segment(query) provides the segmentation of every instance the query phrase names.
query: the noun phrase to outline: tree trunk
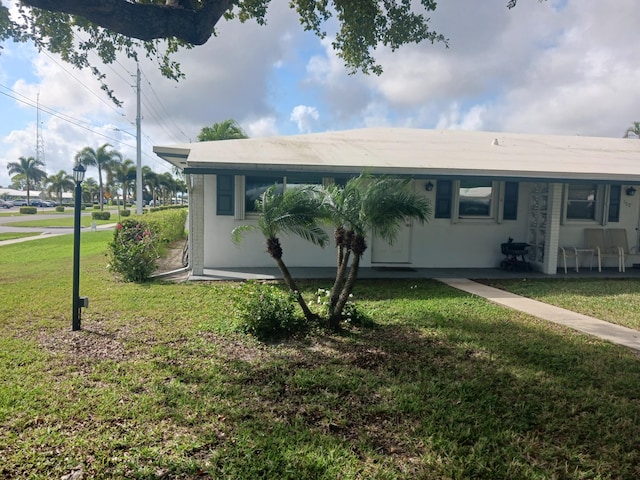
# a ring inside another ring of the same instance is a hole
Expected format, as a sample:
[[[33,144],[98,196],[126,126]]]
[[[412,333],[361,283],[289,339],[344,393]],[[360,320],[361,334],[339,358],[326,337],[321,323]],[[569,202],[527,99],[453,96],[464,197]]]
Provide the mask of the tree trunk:
[[[339,247],[338,262],[335,282],[334,283],[331,290],[329,303],[328,314],[330,318],[334,316],[334,312],[337,304],[340,292],[344,285],[350,253],[350,251],[346,250],[342,247]]]
[[[280,258],[273,257],[284,278],[285,282],[290,289],[294,294],[298,303],[300,306],[307,321],[311,322],[317,320],[317,316],[311,312],[298,287],[295,281],[291,275],[288,269],[284,263]]]
[[[343,310],[348,300],[356,281],[360,260],[360,255],[355,255],[347,278],[342,288],[334,309],[329,319],[329,327],[334,330],[338,330]]]

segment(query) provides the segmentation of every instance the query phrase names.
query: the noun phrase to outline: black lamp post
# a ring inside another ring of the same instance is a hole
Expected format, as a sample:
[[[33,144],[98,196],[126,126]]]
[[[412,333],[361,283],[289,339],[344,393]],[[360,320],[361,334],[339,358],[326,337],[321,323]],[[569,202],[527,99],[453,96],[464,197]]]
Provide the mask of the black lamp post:
[[[81,184],[85,175],[86,169],[82,164],[78,163],[73,169],[73,176],[75,183],[75,204],[74,227],[74,247],[73,270],[73,307],[72,328],[73,332],[81,329],[81,307],[86,306],[87,300],[79,298],[79,278],[80,248],[80,224],[82,200],[82,188]]]

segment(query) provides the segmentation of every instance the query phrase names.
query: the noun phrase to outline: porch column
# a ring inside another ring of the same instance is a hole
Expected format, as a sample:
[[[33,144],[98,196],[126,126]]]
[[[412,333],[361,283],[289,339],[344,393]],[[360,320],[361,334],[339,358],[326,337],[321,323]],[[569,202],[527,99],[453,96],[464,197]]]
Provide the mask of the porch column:
[[[545,234],[545,245],[544,258],[542,264],[542,272],[546,274],[557,274],[559,241],[560,233],[560,224],[562,208],[562,184],[558,183],[550,183],[548,186],[547,213],[547,226]]]
[[[191,270],[191,274],[196,276],[203,275],[204,261],[204,179],[203,175],[191,174],[191,189],[189,193],[189,259]]]

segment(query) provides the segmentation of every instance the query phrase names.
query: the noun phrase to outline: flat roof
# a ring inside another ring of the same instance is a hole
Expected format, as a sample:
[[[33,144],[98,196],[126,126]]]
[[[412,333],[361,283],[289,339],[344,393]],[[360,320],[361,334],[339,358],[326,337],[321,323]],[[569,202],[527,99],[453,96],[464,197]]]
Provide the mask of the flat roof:
[[[375,174],[409,175],[422,177],[455,176],[487,176],[499,178],[518,178],[570,180],[605,180],[619,182],[640,182],[640,140],[621,138],[522,134],[498,132],[388,128],[370,128],[301,135],[190,143],[171,146],[154,146],[154,153],[178,167],[192,173],[213,173],[225,171],[243,172],[248,171],[310,172],[332,174],[353,174],[366,170]]]

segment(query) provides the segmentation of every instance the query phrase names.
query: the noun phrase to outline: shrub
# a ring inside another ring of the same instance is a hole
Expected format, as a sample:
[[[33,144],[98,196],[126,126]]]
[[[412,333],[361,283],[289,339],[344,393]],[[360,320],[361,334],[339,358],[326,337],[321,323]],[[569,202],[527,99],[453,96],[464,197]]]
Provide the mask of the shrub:
[[[111,213],[107,211],[102,211],[100,212],[93,212],[91,213],[93,221],[94,220],[109,220],[111,215]]]
[[[27,206],[20,207],[19,212],[19,213],[24,214],[37,214],[37,209],[36,207],[28,206]]]
[[[156,241],[160,243],[169,243],[184,238],[187,213],[186,209],[173,209],[169,210],[157,211],[145,215],[145,220],[148,224],[152,233]]]
[[[148,280],[156,268],[156,263],[158,256],[151,232],[147,223],[139,219],[127,219],[116,225],[113,239],[108,246],[108,254],[110,262],[109,268],[123,277],[126,281],[141,282]]]
[[[93,204],[93,209],[96,210],[100,210],[100,205],[98,204]]]
[[[125,217],[129,217],[131,214],[131,210],[128,210],[124,209],[120,211],[120,216]]]
[[[234,297],[234,304],[236,308],[237,330],[254,336],[261,340],[265,340],[285,337],[306,330],[308,326],[303,318],[295,315],[295,299],[291,293],[287,293],[273,285],[261,284],[254,281],[247,281],[238,288],[237,293]]]
[[[60,213],[64,212],[65,208],[64,206],[60,205],[59,205],[55,207],[55,211],[58,212],[62,212]]]

